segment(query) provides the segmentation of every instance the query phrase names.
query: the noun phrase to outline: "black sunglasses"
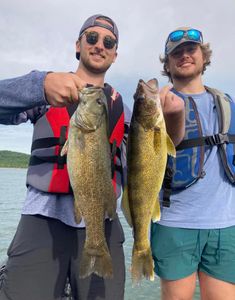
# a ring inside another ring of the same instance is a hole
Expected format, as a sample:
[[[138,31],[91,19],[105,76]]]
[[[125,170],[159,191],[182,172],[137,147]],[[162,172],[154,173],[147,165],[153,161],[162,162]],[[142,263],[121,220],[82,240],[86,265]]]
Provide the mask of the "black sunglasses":
[[[92,31],[88,32],[84,32],[85,37],[86,35],[86,40],[88,44],[93,45],[94,45],[98,42],[99,38],[99,33],[95,31]],[[113,49],[113,48],[117,42],[116,39],[115,39],[108,35],[106,35],[103,39],[103,44],[106,49]]]

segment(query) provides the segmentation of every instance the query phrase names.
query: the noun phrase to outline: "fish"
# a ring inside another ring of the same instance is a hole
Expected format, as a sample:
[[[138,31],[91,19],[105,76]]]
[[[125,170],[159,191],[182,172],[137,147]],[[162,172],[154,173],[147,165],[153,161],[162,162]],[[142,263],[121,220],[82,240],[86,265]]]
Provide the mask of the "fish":
[[[164,177],[168,155],[175,156],[176,152],[175,147],[167,132],[160,99],[158,83],[157,79],[154,78],[146,82],[140,78],[134,97],[134,103],[132,116],[128,135],[127,148],[127,184],[124,189],[122,201],[122,209],[125,217],[128,223],[133,229],[133,243],[131,267],[131,274],[133,285],[139,285],[143,278],[154,281],[154,263],[151,250],[149,236],[149,231],[151,220],[154,222],[160,220],[160,212],[159,195]]]
[[[79,224],[83,217],[86,228],[86,236],[81,261],[79,273],[80,278],[85,278],[93,273],[104,278],[112,278],[113,274],[112,261],[105,237],[104,223],[105,215],[110,219],[116,219],[116,195],[112,184],[111,157],[108,129],[108,110],[107,99],[101,87],[87,87],[80,90],[79,95],[80,100],[77,108],[70,120],[68,138],[61,152],[61,156],[67,154],[67,167],[70,181],[74,196],[74,209],[75,221]]]

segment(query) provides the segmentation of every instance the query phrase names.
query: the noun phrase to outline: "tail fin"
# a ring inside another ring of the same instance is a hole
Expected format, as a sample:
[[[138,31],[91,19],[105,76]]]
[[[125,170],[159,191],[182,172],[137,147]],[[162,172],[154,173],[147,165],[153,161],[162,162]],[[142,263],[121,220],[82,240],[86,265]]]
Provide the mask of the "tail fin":
[[[81,263],[79,276],[80,278],[84,278],[89,276],[93,273],[94,273],[99,276],[105,278],[112,278],[113,276],[112,260],[108,249],[107,244],[103,244],[97,249],[90,249],[85,246],[83,251]]]
[[[154,281],[154,264],[150,247],[145,250],[141,251],[136,250],[134,246],[133,250],[132,259],[132,264],[131,268],[132,278],[133,285],[139,285],[142,278],[143,277],[151,281]]]

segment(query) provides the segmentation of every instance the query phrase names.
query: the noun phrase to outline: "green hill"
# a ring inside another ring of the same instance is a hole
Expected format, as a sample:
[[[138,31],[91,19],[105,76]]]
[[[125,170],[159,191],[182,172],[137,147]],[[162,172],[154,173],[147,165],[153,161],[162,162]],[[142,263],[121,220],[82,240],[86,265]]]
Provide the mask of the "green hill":
[[[0,168],[27,168],[30,155],[23,153],[8,151],[0,151]]]

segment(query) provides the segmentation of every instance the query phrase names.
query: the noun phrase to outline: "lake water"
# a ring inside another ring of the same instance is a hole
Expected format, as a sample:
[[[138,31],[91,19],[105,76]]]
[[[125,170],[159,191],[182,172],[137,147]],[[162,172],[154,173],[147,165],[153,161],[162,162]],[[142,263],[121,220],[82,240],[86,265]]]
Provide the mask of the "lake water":
[[[0,264],[7,257],[6,255],[7,249],[14,235],[20,216],[21,209],[24,199],[26,191],[25,183],[26,173],[26,169],[8,169],[0,168],[0,226]],[[126,260],[126,268],[127,270],[126,279],[125,300],[142,300],[140,299],[156,300],[160,299],[160,291],[159,278],[156,277],[155,282],[150,282],[146,280],[142,280],[141,286],[132,288],[132,286],[130,274],[128,270],[130,266],[132,246],[133,240],[131,231],[122,214],[120,217],[125,233],[125,239],[124,248]],[[197,288],[194,300],[199,299],[199,291],[197,286]]]

